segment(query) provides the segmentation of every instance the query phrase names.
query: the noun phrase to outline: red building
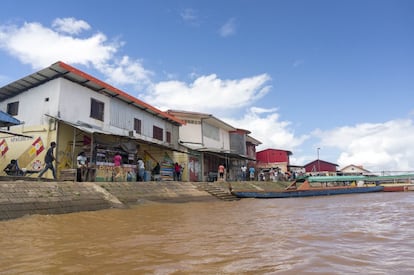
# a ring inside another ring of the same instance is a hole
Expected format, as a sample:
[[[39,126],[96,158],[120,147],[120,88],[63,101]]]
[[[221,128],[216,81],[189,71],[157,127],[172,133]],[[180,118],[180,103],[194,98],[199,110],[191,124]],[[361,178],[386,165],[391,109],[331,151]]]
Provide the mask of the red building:
[[[292,153],[291,151],[276,149],[266,149],[256,153],[257,168],[261,169],[266,168],[276,168],[276,167],[280,168],[282,172],[287,172],[290,164],[289,156],[293,154]]]
[[[325,161],[318,159],[304,165],[305,171],[306,173],[317,174],[336,175],[338,165],[336,164]]]

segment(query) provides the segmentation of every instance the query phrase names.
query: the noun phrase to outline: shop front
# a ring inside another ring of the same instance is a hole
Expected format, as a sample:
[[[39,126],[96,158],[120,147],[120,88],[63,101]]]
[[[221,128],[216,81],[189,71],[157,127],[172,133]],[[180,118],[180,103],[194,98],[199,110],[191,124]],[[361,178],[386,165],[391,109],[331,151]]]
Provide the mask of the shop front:
[[[222,152],[204,151],[203,163],[204,169],[204,178],[207,180],[211,180],[212,176],[216,177],[218,173],[218,169],[219,165],[223,165],[225,168],[225,179],[231,181],[236,181],[242,179],[241,167],[246,164],[248,160],[252,161],[252,160],[242,155],[232,153]]]
[[[76,158],[83,151],[87,159],[87,170],[82,172],[84,176],[82,180],[87,181],[95,181],[102,182],[117,181],[121,182],[143,180],[141,181],[160,180],[172,180],[173,176],[172,169],[174,162],[172,158],[174,152],[169,148],[156,144],[124,136],[115,135],[100,130],[67,123],[60,123],[59,128],[58,143],[63,150],[59,152],[59,163],[58,170],[63,171],[69,169],[76,169],[77,165]],[[138,180],[138,159],[142,159],[144,166],[144,176]],[[121,155],[120,165],[116,165],[115,155]]]

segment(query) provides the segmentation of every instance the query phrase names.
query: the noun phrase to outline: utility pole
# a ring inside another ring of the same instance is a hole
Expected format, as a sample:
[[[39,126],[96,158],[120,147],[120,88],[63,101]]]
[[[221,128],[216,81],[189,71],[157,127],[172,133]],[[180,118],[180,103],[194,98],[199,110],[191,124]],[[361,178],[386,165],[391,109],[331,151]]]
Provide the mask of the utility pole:
[[[320,171],[320,165],[319,156],[319,152],[320,148],[318,146],[317,151],[317,160],[318,170],[318,174]]]

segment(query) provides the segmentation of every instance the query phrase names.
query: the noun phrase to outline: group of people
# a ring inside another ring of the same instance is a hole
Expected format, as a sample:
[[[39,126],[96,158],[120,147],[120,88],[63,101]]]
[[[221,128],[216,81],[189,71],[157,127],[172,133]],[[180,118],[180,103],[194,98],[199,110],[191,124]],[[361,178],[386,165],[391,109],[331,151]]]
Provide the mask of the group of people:
[[[56,146],[56,142],[52,141],[44,159],[45,165],[43,169],[39,173],[38,177],[41,178],[48,170],[52,171],[53,178],[57,180],[56,174],[56,170],[53,164],[56,159],[54,155],[54,150]],[[88,176],[88,161],[85,152],[81,151],[77,157],[77,181],[85,181]],[[122,157],[119,151],[113,156],[114,170],[114,180],[122,176],[122,171],[121,167],[122,163]],[[244,163],[241,167],[241,180],[246,181],[248,176],[250,180],[255,180],[255,168],[252,166],[248,168]],[[137,166],[136,181],[145,181],[145,164],[141,157],[137,159]],[[183,167],[176,162],[173,168],[173,179],[176,181],[181,181]],[[224,165],[220,164],[218,168],[218,179],[224,180],[226,169]],[[270,168],[269,175],[270,180],[278,180],[278,171]],[[160,174],[161,167],[159,163],[157,162],[155,167],[151,170],[153,177]],[[15,169],[17,162],[13,161],[4,169],[11,172]],[[264,173],[259,174],[260,180],[265,180]]]
[[[54,155],[54,149],[56,146],[56,142],[51,142],[50,147],[47,151],[44,159],[45,163],[45,167],[40,171],[38,176],[40,179],[47,170],[52,170],[53,178],[56,179],[56,170],[53,163],[56,159]],[[85,152],[81,151],[77,157],[77,181],[85,181],[88,176],[88,161]],[[122,163],[122,157],[120,152],[116,152],[113,158],[114,168],[114,180],[122,175],[122,171],[121,167]],[[137,166],[136,181],[145,181],[145,166],[144,162],[142,158],[138,158],[137,162]],[[253,167],[247,168],[245,164],[241,166],[242,179],[243,181],[247,180],[247,172],[249,175],[250,180],[254,180],[255,174],[255,168]],[[176,162],[173,168],[173,179],[176,181],[181,181],[183,169],[181,165]],[[225,172],[226,170],[224,165],[220,164],[218,168],[218,178],[224,180],[225,178]],[[156,166],[151,171],[153,175],[160,175],[160,164],[157,162]]]
[[[249,176],[250,181],[251,180],[254,180],[255,176],[255,168],[252,166],[248,168],[247,167],[245,164],[243,164],[240,169],[241,169],[241,179],[242,181],[246,181]],[[225,180],[226,176],[226,169],[223,163],[218,166],[218,176],[217,180]]]
[[[247,173],[248,173],[250,181],[254,180],[255,176],[255,168],[252,166],[248,168],[247,167],[247,166],[243,164],[241,167],[242,181],[246,181],[247,179]]]
[[[56,169],[53,163],[55,162],[58,163],[55,156],[54,151],[56,147],[56,142],[50,142],[50,146],[46,153],[44,160],[45,165],[43,169],[39,171],[38,179],[42,177],[48,170],[51,170],[54,179],[57,180]],[[76,161],[77,169],[76,180],[80,182],[86,181],[88,177],[88,159],[84,151],[83,151],[78,154]],[[122,177],[122,155],[118,150],[113,157],[114,169],[113,179]],[[12,160],[6,167],[4,170],[8,175],[23,175],[23,171],[18,168],[17,160]],[[145,166],[144,162],[142,158],[138,158],[137,162],[137,166],[136,181],[145,181]],[[181,180],[182,167],[176,163],[174,170],[175,170],[174,177],[177,180]],[[159,175],[161,168],[159,163],[157,162],[155,167],[151,170],[153,175]]]
[[[140,156],[137,160],[137,166],[136,164],[137,170],[136,177],[136,181],[146,181],[145,174],[146,169],[145,168],[145,164],[142,158]],[[116,168],[117,173],[121,173],[122,156],[118,151],[114,157],[114,165]],[[161,167],[158,161],[151,171],[151,175],[153,180],[159,180],[159,178]],[[130,172],[127,176],[127,180],[131,181],[133,180]],[[116,175],[115,178],[117,177]]]
[[[119,151],[113,156],[114,170],[115,174],[113,180],[116,181],[118,179],[123,177],[122,168],[121,169],[122,163],[122,156],[120,152]],[[136,181],[145,181],[145,166],[144,162],[142,158],[138,158],[137,161],[137,166]],[[130,181],[132,178],[131,174],[128,174],[127,177]]]
[[[57,180],[56,174],[56,170],[53,164],[56,159],[54,154],[54,150],[56,146],[56,142],[52,141],[44,159],[45,165],[43,169],[39,173],[38,177],[41,178],[48,170],[52,171],[53,178]],[[82,150],[77,157],[77,181],[85,181],[88,176],[88,160],[84,152]],[[113,156],[114,170],[114,180],[122,176],[122,171],[121,167],[122,163],[122,157],[119,151]],[[252,166],[248,168],[244,163],[241,167],[241,180],[246,181],[248,175],[250,180],[255,180],[255,168]],[[145,164],[141,157],[137,159],[137,166],[136,181],[145,181]],[[176,181],[181,181],[183,167],[176,162],[173,168],[173,179]],[[224,180],[226,170],[224,165],[220,164],[218,168],[218,179]],[[13,160],[5,169],[4,171],[12,173],[15,172],[17,161]],[[270,180],[278,180],[278,171],[270,168],[269,175]],[[159,163],[157,162],[155,167],[151,171],[154,179],[154,176],[160,175],[161,168]],[[265,180],[264,173],[259,174],[260,180]]]
[[[284,172],[286,173],[281,172],[280,168],[276,167],[277,168],[270,168],[269,171],[265,170],[260,170],[257,175],[257,180],[262,181],[270,180],[271,181],[280,181],[293,180],[297,177],[296,172]],[[242,175],[242,179],[243,181],[247,180],[247,173],[248,171],[250,181],[251,180],[255,180],[256,171],[254,167],[252,165],[249,169],[244,165],[242,165],[241,169]]]

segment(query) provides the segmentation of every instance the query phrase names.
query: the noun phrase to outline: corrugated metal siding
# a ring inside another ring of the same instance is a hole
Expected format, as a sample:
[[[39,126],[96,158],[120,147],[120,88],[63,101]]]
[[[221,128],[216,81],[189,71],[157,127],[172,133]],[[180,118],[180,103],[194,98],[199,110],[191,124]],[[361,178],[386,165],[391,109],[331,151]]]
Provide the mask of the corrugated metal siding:
[[[287,163],[289,162],[288,152],[281,150],[266,150],[264,151],[258,152],[256,153],[256,157],[257,161],[259,161],[265,163],[288,162]]]
[[[152,138],[153,136],[153,125],[163,129],[163,141],[166,141],[166,133],[168,130],[171,134],[171,144],[175,147],[177,147],[179,135],[179,127],[169,122],[144,111],[131,106],[123,102],[115,100],[110,101],[110,124],[111,126],[130,131],[132,131],[134,127],[134,119],[141,119],[141,135]]]
[[[331,163],[326,162],[322,160],[316,160],[306,165],[305,168],[306,172],[313,172],[317,171],[330,172],[336,172],[336,165]]]

